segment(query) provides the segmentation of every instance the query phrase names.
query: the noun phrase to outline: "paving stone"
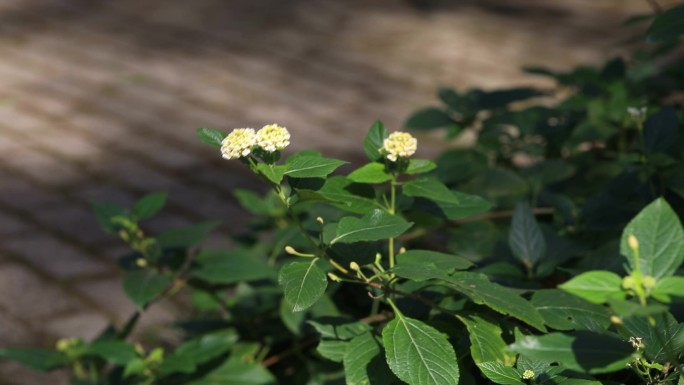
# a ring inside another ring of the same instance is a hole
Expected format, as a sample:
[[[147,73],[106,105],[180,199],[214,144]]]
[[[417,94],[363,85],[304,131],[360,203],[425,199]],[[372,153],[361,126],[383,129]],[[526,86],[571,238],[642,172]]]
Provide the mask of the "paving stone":
[[[101,183],[94,183],[85,187],[78,187],[71,192],[71,195],[79,198],[89,203],[112,203],[124,208],[129,208],[133,206],[138,197],[132,193],[113,184]]]
[[[84,251],[80,250],[44,233],[38,232],[37,233],[5,240],[1,246],[5,249],[9,250],[21,256],[40,268],[60,278],[72,278],[80,275],[102,273],[111,271],[111,267],[104,263],[89,257]]]
[[[20,156],[9,154],[0,154],[0,159],[22,173],[24,173],[40,183],[52,187],[58,187],[63,185],[76,183],[82,179],[82,173],[71,164],[63,159],[57,158],[46,153],[33,149],[24,149]]]
[[[28,224],[20,218],[7,213],[0,212],[0,236],[6,236],[15,235],[24,232],[28,231],[30,228]]]
[[[106,329],[109,324],[109,320],[104,316],[98,312],[86,310],[60,317],[51,317],[44,325],[45,330],[58,338],[65,338],[76,337],[84,339],[86,341],[90,341],[96,338],[100,333]]]
[[[120,279],[111,279],[107,280],[80,284],[76,287],[84,294],[101,304],[116,316],[116,320],[121,324],[127,321],[128,319],[136,310],[135,306],[125,294],[122,287],[122,283]],[[137,336],[148,335],[162,332],[162,330],[169,327],[179,315],[179,311],[171,302],[165,300],[154,304],[146,309],[137,326],[134,334]]]
[[[13,362],[5,361],[0,361],[0,385],[41,385],[45,384],[54,385],[69,385],[68,374],[64,370],[48,373],[40,373],[21,366]]]
[[[146,191],[161,190],[174,183],[173,178],[155,171],[142,163],[125,158],[108,157],[97,162],[87,166],[89,170],[96,173],[105,178],[109,178],[114,177],[133,186],[133,187],[146,190]]]
[[[37,186],[29,184],[23,180],[18,179],[16,176],[0,171],[0,202],[11,206],[33,210],[49,205],[59,204],[61,198],[53,193]]]
[[[33,136],[32,140],[49,149],[63,156],[68,159],[82,160],[96,162],[100,156],[106,149],[100,147],[93,141],[91,141],[73,130],[65,129],[56,129],[53,127],[43,133]],[[63,123],[60,128],[64,127]]]
[[[111,235],[104,232],[100,227],[95,217],[94,211],[72,203],[59,205],[59,206],[42,210],[36,218],[47,227],[55,228],[59,228],[61,232],[67,234],[77,241],[86,245],[90,245],[107,240],[111,239]]]
[[[0,312],[0,347],[28,347],[37,346],[40,342],[40,338],[33,333],[24,325],[16,319],[12,318],[7,314],[3,314],[1,309]]]
[[[51,315],[77,309],[81,305],[63,291],[54,285],[43,281],[40,277],[20,265],[14,264],[2,264],[0,268],[0,306],[11,315],[30,321],[33,325],[38,326],[47,321]]]

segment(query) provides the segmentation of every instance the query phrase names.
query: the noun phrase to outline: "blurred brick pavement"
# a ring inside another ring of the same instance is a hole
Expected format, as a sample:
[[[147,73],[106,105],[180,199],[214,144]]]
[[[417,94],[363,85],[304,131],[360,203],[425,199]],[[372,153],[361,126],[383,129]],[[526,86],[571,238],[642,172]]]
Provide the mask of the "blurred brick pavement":
[[[412,110],[435,103],[434,92],[439,85],[494,87],[529,84],[548,85],[543,80],[520,74],[520,66],[531,64],[567,69],[578,63],[599,62],[613,53],[631,33],[620,28],[620,21],[630,14],[649,11],[645,2],[634,0],[521,0],[403,1],[395,0],[311,1],[129,0],[3,0],[0,9],[0,346],[49,346],[62,336],[94,337],[108,322],[120,322],[134,310],[121,289],[115,258],[125,249],[98,229],[89,207],[91,201],[110,201],[127,205],[148,191],[170,191],[170,206],[159,219],[149,222],[150,231],[206,219],[222,219],[226,224],[208,243],[214,245],[227,245],[225,234],[238,227],[242,213],[232,202],[231,189],[253,186],[254,180],[195,139],[195,127],[255,127],[274,122],[287,126],[293,134],[293,150],[315,148],[331,156],[358,159],[364,132],[379,117],[392,129],[397,129]],[[6,362],[0,362],[0,384],[65,384],[64,373],[38,375]],[[149,327],[171,320],[179,306],[171,302],[153,306],[144,323]],[[432,157],[441,147],[439,136],[421,138],[421,153]]]

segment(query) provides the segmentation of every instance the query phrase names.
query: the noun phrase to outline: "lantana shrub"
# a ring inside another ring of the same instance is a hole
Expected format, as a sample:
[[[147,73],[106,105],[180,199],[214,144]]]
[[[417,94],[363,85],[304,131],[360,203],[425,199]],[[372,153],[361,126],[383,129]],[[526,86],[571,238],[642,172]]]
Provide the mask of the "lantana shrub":
[[[42,371],[68,368],[74,385],[150,384],[442,385],[459,384],[684,384],[684,232],[680,220],[684,213],[682,112],[676,98],[684,87],[684,66],[664,66],[655,71],[656,54],[639,53],[631,64],[615,59],[600,69],[585,67],[565,74],[535,68],[533,72],[556,78],[560,85],[555,105],[535,103],[545,93],[534,89],[460,92],[440,89],[441,106],[420,110],[406,122],[410,130],[445,130],[450,138],[471,129],[477,140],[470,148],[448,150],[435,161],[414,158],[419,142],[410,131],[389,131],[379,122],[374,123],[361,143],[368,163],[356,167],[313,150],[288,153],[289,143],[305,141],[277,124],[232,130],[198,129],[198,136],[218,158],[241,163],[264,183],[266,193],[236,190],[235,198],[253,216],[230,249],[209,249],[199,246],[218,222],[200,223],[154,235],[145,232],[145,221],[163,209],[166,193],[149,194],[130,208],[98,203],[94,210],[103,229],[130,245],[131,253],[121,258],[124,290],[138,309],[124,325],[110,327],[93,341],[70,338],[57,341],[55,349],[0,349],[0,356]],[[146,310],[162,299],[179,295],[191,299],[193,310],[172,326],[184,335],[179,345],[132,339],[131,334]],[[648,35],[660,43],[658,55],[677,45],[682,6],[655,17]]]

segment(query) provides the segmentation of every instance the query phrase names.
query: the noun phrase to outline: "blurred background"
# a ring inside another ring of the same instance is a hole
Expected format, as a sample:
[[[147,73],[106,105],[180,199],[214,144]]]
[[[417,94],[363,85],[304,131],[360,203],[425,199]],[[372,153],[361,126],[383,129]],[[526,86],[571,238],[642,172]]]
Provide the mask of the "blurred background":
[[[381,119],[390,130],[397,130],[414,110],[435,103],[438,86],[490,89],[522,85],[551,86],[550,80],[522,73],[521,67],[531,65],[566,71],[579,64],[597,64],[642,42],[639,28],[622,26],[627,17],[654,11],[648,0],[260,0],[3,0],[0,4],[0,318],[0,347],[51,346],[57,338],[74,336],[91,339],[110,322],[120,322],[135,309],[123,293],[115,259],[127,248],[98,228],[89,203],[109,201],[126,206],[149,191],[169,191],[171,200],[163,215],[149,222],[149,233],[207,219],[219,219],[225,224],[207,243],[212,246],[228,245],[227,235],[239,229],[247,215],[235,205],[231,190],[258,185],[255,180],[241,170],[239,163],[223,161],[218,151],[197,141],[195,128],[260,127],[271,122],[286,126],[293,133],[291,150],[316,149],[328,156],[355,161],[361,159],[363,137],[374,120]],[[0,384],[63,384],[64,374],[38,375],[8,362],[0,362]],[[144,319],[144,331],[151,333],[184,309],[181,304],[166,302],[155,305]],[[420,154],[430,158],[445,148],[440,135],[420,137]],[[675,2],[659,1],[663,7]]]

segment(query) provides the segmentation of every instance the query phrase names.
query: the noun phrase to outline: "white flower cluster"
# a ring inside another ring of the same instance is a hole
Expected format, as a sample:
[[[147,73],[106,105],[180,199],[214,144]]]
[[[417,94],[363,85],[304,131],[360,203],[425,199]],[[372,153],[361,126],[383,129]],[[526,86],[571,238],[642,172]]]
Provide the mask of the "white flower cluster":
[[[287,129],[276,124],[271,124],[265,126],[257,132],[256,137],[258,147],[259,146],[265,151],[270,152],[274,152],[277,150],[281,150],[289,145],[290,134]]]
[[[289,145],[290,134],[286,128],[273,124],[265,126],[257,132],[251,128],[236,128],[225,137],[222,142],[221,151],[223,158],[228,159],[238,159],[247,156],[257,147],[271,153],[283,149]]]
[[[417,148],[417,139],[408,133],[402,132],[393,132],[384,140],[383,147],[378,150],[388,159],[393,162],[396,162],[400,158],[405,158],[409,157],[415,153]]]

